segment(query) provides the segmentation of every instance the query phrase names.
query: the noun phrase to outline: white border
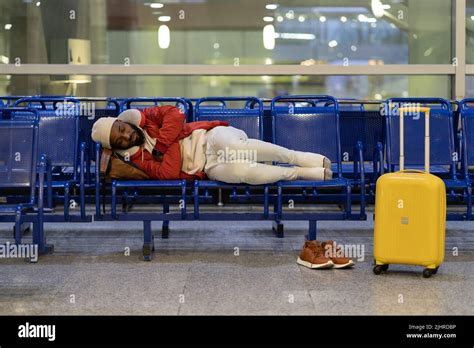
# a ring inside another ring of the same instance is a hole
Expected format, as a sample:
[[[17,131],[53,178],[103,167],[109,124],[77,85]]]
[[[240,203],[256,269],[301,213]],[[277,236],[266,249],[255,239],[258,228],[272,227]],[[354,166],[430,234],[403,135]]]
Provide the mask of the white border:
[[[0,75],[69,75],[73,74],[82,75],[152,75],[177,76],[196,76],[211,75],[244,76],[253,75],[257,76],[268,75],[318,75],[322,76],[345,75],[434,75],[448,75],[453,77],[453,97],[460,99],[465,98],[466,80],[466,75],[474,75],[474,64],[466,65],[466,28],[465,24],[466,18],[466,0],[455,0],[455,7],[454,12],[455,16],[454,41],[456,63],[451,64],[444,64],[376,65],[358,66],[324,65],[303,66],[299,65],[242,65],[238,66],[228,65],[123,65],[106,64],[80,65],[56,64],[23,64],[18,66],[10,64],[0,66]]]

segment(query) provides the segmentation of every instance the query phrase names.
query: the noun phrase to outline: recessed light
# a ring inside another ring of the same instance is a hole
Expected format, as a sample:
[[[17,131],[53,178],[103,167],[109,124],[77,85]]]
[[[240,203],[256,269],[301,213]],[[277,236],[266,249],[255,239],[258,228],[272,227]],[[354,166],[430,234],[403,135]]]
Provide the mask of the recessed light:
[[[264,7],[269,10],[274,10],[278,8],[278,4],[268,4]]]
[[[170,31],[168,26],[166,25],[161,25],[158,30],[158,43],[160,48],[162,49],[166,49],[169,47],[170,43]]]

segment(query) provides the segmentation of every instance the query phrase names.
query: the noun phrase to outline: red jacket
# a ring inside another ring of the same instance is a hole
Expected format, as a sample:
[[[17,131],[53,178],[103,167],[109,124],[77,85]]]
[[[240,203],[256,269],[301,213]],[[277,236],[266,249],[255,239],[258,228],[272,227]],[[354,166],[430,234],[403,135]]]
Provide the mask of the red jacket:
[[[195,129],[204,129],[209,130],[217,126],[229,126],[228,122],[224,121],[202,121],[185,123],[185,116],[178,107],[170,106],[157,106],[140,110],[141,114],[141,120],[139,126],[146,131],[148,135],[156,139],[156,143],[155,148],[163,154],[162,161],[158,160],[150,153],[140,148],[138,152],[131,156],[130,160],[142,170],[152,179],[160,180],[195,179],[205,179],[206,175],[204,171],[191,175],[181,171],[182,161],[179,140],[189,136]]]

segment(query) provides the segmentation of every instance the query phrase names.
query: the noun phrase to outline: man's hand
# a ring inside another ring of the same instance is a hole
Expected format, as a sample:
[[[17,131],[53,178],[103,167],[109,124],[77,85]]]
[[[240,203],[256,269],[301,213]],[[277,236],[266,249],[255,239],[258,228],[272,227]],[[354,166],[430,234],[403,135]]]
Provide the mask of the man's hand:
[[[163,159],[163,155],[159,150],[155,149],[153,149],[153,154],[152,152],[153,157],[159,161],[162,161]]]

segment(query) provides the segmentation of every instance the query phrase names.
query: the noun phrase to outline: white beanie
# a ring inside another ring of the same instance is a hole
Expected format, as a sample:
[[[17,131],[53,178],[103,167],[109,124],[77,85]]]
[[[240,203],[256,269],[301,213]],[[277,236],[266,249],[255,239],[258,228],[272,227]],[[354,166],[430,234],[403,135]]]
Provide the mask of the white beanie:
[[[117,119],[114,117],[104,117],[99,119],[93,124],[91,137],[94,141],[101,144],[105,148],[111,149],[110,140],[110,135],[113,124]]]

